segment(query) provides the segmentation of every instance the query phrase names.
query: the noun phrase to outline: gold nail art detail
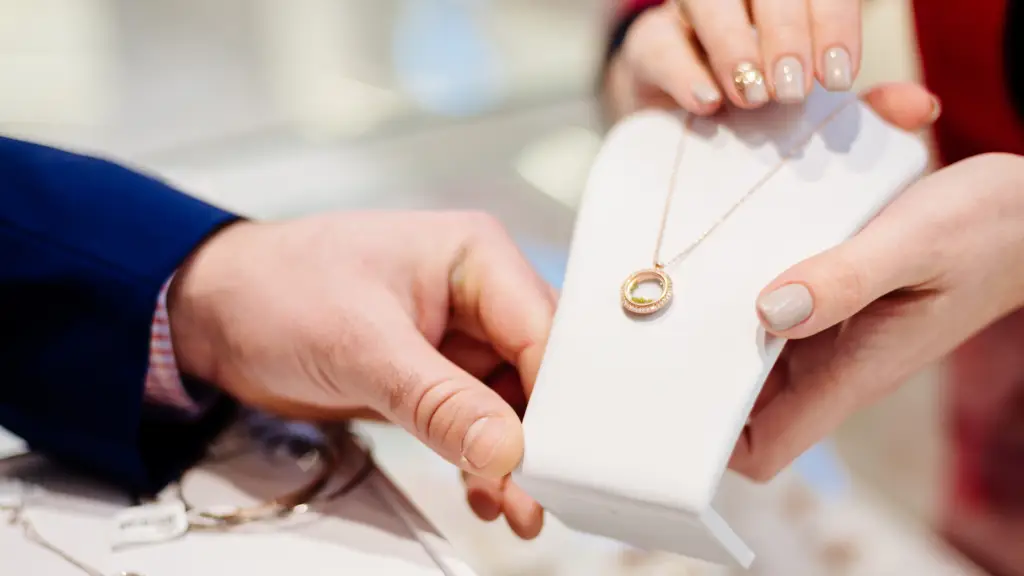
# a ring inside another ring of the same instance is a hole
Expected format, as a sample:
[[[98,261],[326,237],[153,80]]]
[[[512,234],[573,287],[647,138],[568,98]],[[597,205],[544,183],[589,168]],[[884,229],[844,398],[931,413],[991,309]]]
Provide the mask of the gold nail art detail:
[[[747,62],[742,62],[735,68],[733,79],[735,88],[744,100],[749,102],[752,100],[750,96],[758,95],[755,100],[761,100],[761,94],[767,95],[767,91],[763,74],[754,64]]]

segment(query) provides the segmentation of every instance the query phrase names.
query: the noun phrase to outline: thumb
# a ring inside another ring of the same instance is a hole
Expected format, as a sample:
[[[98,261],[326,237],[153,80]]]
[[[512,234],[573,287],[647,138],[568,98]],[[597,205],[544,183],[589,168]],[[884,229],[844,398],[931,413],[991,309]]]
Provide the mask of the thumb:
[[[854,237],[831,249],[801,262],[785,271],[763,289],[756,302],[757,312],[766,330],[784,338],[805,338],[825,330],[851,317],[884,295],[902,288],[922,284],[928,279],[932,259],[918,253],[923,249],[922,243],[914,241],[912,227],[897,224],[897,218],[889,217],[876,220]]]
[[[392,358],[396,363],[390,373],[395,375],[376,386],[381,392],[378,410],[411,433],[444,458],[468,472],[482,476],[500,478],[510,473],[522,459],[524,442],[521,422],[514,409],[493,390],[447,359],[426,341],[417,330],[410,328],[404,337],[388,334],[395,350],[401,351],[400,358]]]

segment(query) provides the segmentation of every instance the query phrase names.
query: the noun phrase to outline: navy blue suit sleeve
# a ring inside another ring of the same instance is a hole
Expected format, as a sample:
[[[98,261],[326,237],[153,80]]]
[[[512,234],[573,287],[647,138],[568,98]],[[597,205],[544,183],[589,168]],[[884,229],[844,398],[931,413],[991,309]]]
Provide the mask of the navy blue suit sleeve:
[[[204,443],[226,417],[226,408],[214,407],[203,422],[188,425],[147,413],[143,400],[152,317],[161,286],[203,240],[236,216],[185,195],[158,181],[109,162],[0,137],[0,327],[4,335],[0,353],[0,425],[25,439],[31,447],[57,460],[80,467],[139,493],[156,490],[202,454]]]

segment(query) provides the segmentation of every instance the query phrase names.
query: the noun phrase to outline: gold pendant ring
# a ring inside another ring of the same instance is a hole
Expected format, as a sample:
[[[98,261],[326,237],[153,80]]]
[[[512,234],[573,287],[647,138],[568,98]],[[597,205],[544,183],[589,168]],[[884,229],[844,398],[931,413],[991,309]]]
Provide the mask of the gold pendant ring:
[[[650,315],[666,307],[671,301],[673,295],[671,278],[660,268],[652,268],[638,271],[630,275],[622,285],[620,297],[623,308],[629,313],[639,315]],[[648,298],[640,296],[635,293],[640,284],[653,281],[660,286],[660,294],[654,298]]]

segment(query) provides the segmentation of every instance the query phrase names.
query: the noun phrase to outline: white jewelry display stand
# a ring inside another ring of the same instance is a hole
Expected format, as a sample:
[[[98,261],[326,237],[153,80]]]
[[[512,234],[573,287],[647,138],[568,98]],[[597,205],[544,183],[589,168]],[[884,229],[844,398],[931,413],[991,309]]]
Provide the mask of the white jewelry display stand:
[[[524,420],[526,451],[515,481],[572,528],[621,540],[643,548],[666,550],[717,563],[751,565],[754,554],[711,506],[729,458],[763,383],[785,342],[765,336],[755,312],[755,300],[764,286],[785,269],[850,237],[926,169],[926,150],[916,137],[890,126],[849,94],[830,94],[817,87],[806,104],[746,112],[732,110],[713,119],[697,119],[686,139],[660,259],[667,260],[689,245],[794,148],[793,158],[689,255],[669,269],[675,294],[670,306],[651,318],[626,316],[619,302],[621,284],[630,273],[650,267],[683,123],[680,115],[657,111],[643,112],[614,127],[594,163],[579,211],[559,305],[539,376]],[[816,129],[805,147],[795,147]],[[822,127],[827,117],[846,106]]]

